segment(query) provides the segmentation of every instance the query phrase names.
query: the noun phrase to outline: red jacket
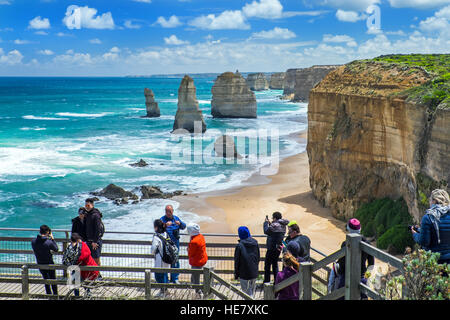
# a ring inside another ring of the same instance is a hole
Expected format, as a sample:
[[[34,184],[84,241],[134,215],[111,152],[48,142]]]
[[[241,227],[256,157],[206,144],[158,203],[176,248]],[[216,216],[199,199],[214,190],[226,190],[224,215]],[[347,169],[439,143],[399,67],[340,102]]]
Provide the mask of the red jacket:
[[[94,260],[91,255],[91,252],[88,246],[85,242],[82,242],[82,245],[81,254],[78,261],[78,265],[81,266],[97,266],[96,262]],[[83,280],[94,280],[98,277],[99,271],[81,271],[81,276]]]
[[[207,263],[208,259],[205,240],[203,235],[199,234],[200,235],[192,236],[189,244],[188,249],[189,264],[194,267],[202,267]]]

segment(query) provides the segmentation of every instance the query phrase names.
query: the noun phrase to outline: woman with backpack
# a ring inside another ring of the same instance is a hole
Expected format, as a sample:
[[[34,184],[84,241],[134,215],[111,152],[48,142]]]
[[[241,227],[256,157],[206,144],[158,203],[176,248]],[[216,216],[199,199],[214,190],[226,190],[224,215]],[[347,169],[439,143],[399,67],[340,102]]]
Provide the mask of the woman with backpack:
[[[165,247],[167,246],[167,241],[169,237],[166,231],[166,226],[162,220],[158,219],[154,221],[154,229],[155,233],[152,240],[151,254],[154,254],[155,261],[154,266],[156,268],[170,268],[170,263],[165,262],[163,261]],[[155,273],[155,278],[157,283],[168,283],[168,273]],[[157,296],[161,297],[165,295],[165,290],[161,289]]]

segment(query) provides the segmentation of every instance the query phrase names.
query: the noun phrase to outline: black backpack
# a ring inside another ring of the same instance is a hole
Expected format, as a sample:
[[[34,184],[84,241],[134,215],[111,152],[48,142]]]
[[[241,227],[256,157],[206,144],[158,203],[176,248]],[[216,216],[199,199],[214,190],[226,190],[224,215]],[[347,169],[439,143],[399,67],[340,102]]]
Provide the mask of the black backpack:
[[[160,234],[157,233],[158,238],[162,241],[163,246],[162,259],[163,262],[171,265],[176,263],[178,260],[178,248],[170,238],[170,237],[165,238]]]

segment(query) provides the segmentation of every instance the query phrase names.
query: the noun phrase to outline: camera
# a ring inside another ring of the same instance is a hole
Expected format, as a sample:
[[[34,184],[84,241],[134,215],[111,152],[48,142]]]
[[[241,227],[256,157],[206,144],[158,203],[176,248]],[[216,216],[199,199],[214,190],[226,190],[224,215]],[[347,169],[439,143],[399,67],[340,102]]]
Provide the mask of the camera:
[[[413,225],[409,225],[408,228],[410,231],[414,230],[415,232],[419,232],[419,228],[417,226]]]

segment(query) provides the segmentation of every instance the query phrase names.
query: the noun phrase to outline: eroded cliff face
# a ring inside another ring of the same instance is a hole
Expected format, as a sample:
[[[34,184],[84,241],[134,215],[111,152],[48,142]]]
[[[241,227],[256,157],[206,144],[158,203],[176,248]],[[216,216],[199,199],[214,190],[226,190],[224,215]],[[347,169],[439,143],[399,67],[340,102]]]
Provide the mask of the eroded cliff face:
[[[269,84],[266,78],[264,73],[255,73],[251,74],[248,74],[247,79],[247,84],[250,89],[254,91],[257,91],[268,90],[269,86]]]
[[[428,113],[427,107],[409,100],[402,92],[406,89],[419,86],[431,79],[431,75],[421,68],[417,67],[394,66],[376,62],[359,61],[340,67],[330,73],[310,92],[308,115],[308,144],[307,149],[310,166],[310,182],[314,195],[322,204],[331,208],[335,216],[341,218],[350,218],[361,204],[377,198],[389,197],[395,199],[402,196],[407,203],[411,214],[418,220],[421,215],[418,204],[418,174],[424,174],[436,181],[450,184],[450,110],[445,107],[439,108],[433,116]]]
[[[301,70],[302,69],[288,69],[285,74],[285,76],[283,86],[283,98],[286,99],[291,100],[294,98],[295,90],[295,82],[297,72]]]
[[[296,72],[295,79],[294,93],[293,102],[304,102],[308,101],[309,95],[310,90],[317,84],[330,72],[336,69],[339,66],[331,65],[321,65],[317,66],[313,66],[309,68],[301,69]]]
[[[281,72],[277,73],[273,73],[270,78],[269,88],[272,89],[276,90],[280,90],[284,89],[284,86],[285,72]]]

